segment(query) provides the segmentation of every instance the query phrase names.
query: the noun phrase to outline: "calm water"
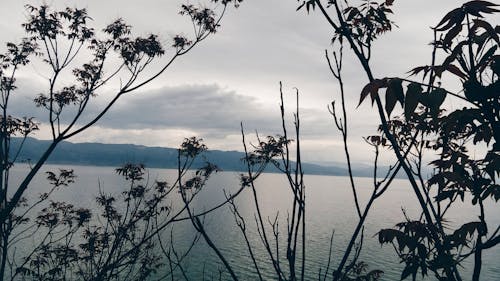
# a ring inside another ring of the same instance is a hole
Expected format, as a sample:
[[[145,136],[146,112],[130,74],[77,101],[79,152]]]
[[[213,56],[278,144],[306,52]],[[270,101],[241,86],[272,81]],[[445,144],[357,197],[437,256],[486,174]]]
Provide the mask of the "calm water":
[[[306,266],[307,280],[317,280],[319,271],[325,268],[328,257],[330,237],[334,230],[333,251],[332,259],[335,264],[340,258],[357,221],[351,190],[347,178],[343,177],[306,175],[305,180],[307,188],[306,197],[306,225],[307,231],[306,251],[307,259]],[[388,191],[374,203],[366,224],[364,245],[360,260],[365,261],[371,269],[382,269],[385,273],[382,280],[399,280],[402,267],[391,246],[379,244],[376,234],[380,229],[392,227],[397,223],[404,220],[402,208],[412,219],[419,215],[416,199],[405,180],[395,180]],[[241,280],[255,280],[256,276],[239,229],[235,225],[233,215],[224,207],[204,217],[208,233],[225,254]],[[82,207],[91,207],[99,185],[107,193],[120,193],[125,185],[123,179],[114,173],[114,168],[106,167],[65,166],[74,169],[78,177],[76,183],[65,190],[56,194],[53,199],[66,201]],[[281,233],[286,233],[286,214],[290,208],[291,196],[284,177],[278,174],[264,174],[257,182],[258,195],[263,213],[271,218],[278,216]],[[193,205],[195,212],[205,210],[224,200],[224,191],[233,192],[238,189],[239,180],[237,173],[223,172],[212,177],[208,184]],[[236,201],[240,211],[247,220],[247,227],[251,242],[255,246],[257,259],[266,280],[275,280],[273,272],[265,254],[261,247],[255,224],[254,215],[255,211],[250,189],[243,191]],[[221,265],[206,245],[200,243],[193,250],[184,264],[192,280],[198,280],[204,271],[206,277],[213,276],[215,280]],[[484,252],[482,275],[482,280],[499,280],[500,272],[500,246]],[[448,218],[450,226],[477,220],[478,210],[469,204],[463,204],[450,211]],[[194,230],[188,222],[180,222],[173,227],[174,241],[177,250],[182,252],[194,236]],[[363,206],[371,191],[372,179],[366,178],[356,178],[361,200]],[[490,227],[495,228],[500,224],[500,208],[491,203],[486,209]],[[151,169],[149,173],[149,180],[160,179],[173,181],[176,172],[171,170]],[[41,174],[34,182],[30,195],[35,195],[47,188],[46,180]],[[28,170],[19,164],[13,171],[13,179],[19,179]],[[462,271],[464,280],[470,279],[471,263],[465,263]],[[46,165],[42,171],[55,170],[61,166]],[[174,198],[173,201],[179,202],[180,198]],[[286,243],[283,239],[282,246]]]

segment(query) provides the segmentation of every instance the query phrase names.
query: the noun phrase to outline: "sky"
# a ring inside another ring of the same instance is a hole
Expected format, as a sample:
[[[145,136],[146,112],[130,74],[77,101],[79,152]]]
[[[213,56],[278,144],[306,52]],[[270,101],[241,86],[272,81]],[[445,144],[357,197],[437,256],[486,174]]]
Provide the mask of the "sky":
[[[295,93],[298,88],[300,104],[302,157],[305,161],[319,163],[344,162],[342,139],[327,109],[332,100],[340,100],[338,85],[331,75],[325,57],[325,50],[332,51],[330,43],[333,32],[318,12],[296,11],[298,1],[292,0],[245,0],[238,9],[229,8],[223,20],[219,31],[177,61],[157,80],[136,92],[125,95],[101,121],[87,131],[69,140],[75,142],[129,143],[151,146],[177,147],[185,137],[196,136],[203,138],[209,149],[242,150],[240,121],[250,137],[258,131],[260,136],[281,133],[279,106],[279,81],[283,83],[287,119],[290,133],[293,128],[293,112],[295,108]],[[67,6],[87,9],[93,20],[90,24],[99,30],[119,16],[132,26],[134,35],[158,34],[161,41],[167,46],[175,34],[191,35],[188,18],[178,15],[180,5],[187,2],[180,0],[106,0],[55,0],[37,1],[1,0],[0,5],[0,51],[4,50],[4,42],[17,41],[24,36],[21,24],[28,16],[23,4],[39,5],[45,3],[59,10]],[[371,62],[376,77],[407,76],[406,72],[415,66],[428,64],[430,60],[432,32],[429,27],[436,24],[446,12],[458,6],[460,2],[455,0],[433,0],[410,1],[395,1],[393,19],[398,27],[375,42]],[[371,163],[373,157],[372,148],[363,142],[362,137],[375,134],[379,118],[367,102],[356,109],[362,87],[368,82],[359,64],[346,47],[343,73],[346,88],[351,156],[356,163]],[[46,66],[34,62],[18,74],[18,90],[10,105],[12,112],[21,116],[35,116],[42,122],[41,129],[35,137],[45,139],[50,137],[45,120],[46,114],[32,105],[33,96],[47,89]],[[101,91],[84,118],[90,118],[100,110],[119,85],[118,80]],[[207,0],[191,1],[192,4],[209,5]],[[71,75],[62,78],[67,83],[71,83]],[[446,105],[454,107],[453,100],[447,99]],[[390,161],[392,155],[388,151],[385,158]],[[150,70],[159,69],[161,61]],[[214,8],[220,11],[220,5]]]

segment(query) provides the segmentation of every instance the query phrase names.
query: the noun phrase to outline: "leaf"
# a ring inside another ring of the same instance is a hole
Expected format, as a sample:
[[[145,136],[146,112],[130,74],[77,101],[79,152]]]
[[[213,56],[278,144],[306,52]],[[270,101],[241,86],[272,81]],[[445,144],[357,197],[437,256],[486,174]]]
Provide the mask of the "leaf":
[[[403,80],[395,78],[397,79],[390,79],[388,82],[388,86],[386,92],[386,101],[385,108],[388,115],[390,118],[391,113],[393,110],[395,106],[397,101],[399,101],[402,106],[404,106],[404,94],[402,86],[402,81]]]
[[[471,222],[463,224],[462,226],[453,233],[453,236],[458,237],[465,237],[472,236],[476,231],[481,234],[484,230],[485,226],[482,222],[478,221],[474,221],[476,222]]]
[[[412,275],[416,275],[418,269],[416,265],[408,264],[407,264],[403,271],[401,276],[401,280],[403,280],[407,278],[408,276]]]
[[[364,100],[368,95],[370,92],[371,86],[372,85],[368,84],[363,87],[365,88],[363,88],[360,96],[360,100],[357,107],[359,107]]]
[[[473,19],[474,24],[471,29],[473,31],[478,30],[476,29],[480,27],[484,29],[485,29],[488,35],[494,40],[498,43],[500,42],[499,37],[494,28],[487,22],[483,20],[477,19]]]
[[[441,21],[437,24],[436,29],[438,31],[442,31],[447,30],[453,26],[462,22],[465,17],[465,13],[462,10],[462,8],[456,8],[445,15]]]
[[[484,160],[488,163],[485,168],[486,173],[491,177],[489,178],[494,178],[496,174],[497,175],[500,176],[500,154],[493,152],[489,151],[491,152],[488,152]]]
[[[357,8],[353,7],[349,7],[343,12],[348,12],[348,17],[347,15],[346,21],[351,21],[355,16],[359,15],[359,10]]]
[[[306,4],[304,0],[302,3],[302,4],[299,5],[296,9],[296,11],[299,11],[303,6],[304,8],[305,3]]]
[[[309,14],[311,8],[312,6],[312,10],[315,10],[316,4],[317,3],[313,0],[308,0],[310,1],[307,1],[306,5],[306,9]]]
[[[425,245],[421,243],[418,243],[417,248],[417,250],[419,257],[422,261],[426,260],[427,254],[427,249]]]
[[[465,97],[470,101],[481,101],[485,98],[484,93],[485,93],[484,88],[479,82],[471,80],[467,80],[463,83],[464,93]]]
[[[478,44],[477,45],[477,52],[478,54],[480,50],[482,50],[487,41],[488,41],[492,38],[487,34],[489,33],[485,31],[485,32],[476,35],[472,38],[474,43]],[[474,32],[476,31],[471,31]]]
[[[457,24],[447,32],[443,40],[443,44],[447,46],[449,46],[451,45],[451,41],[462,31],[462,24],[460,23],[458,24]]]
[[[385,79],[376,79],[366,85],[365,86],[362,90],[359,103],[357,107],[359,107],[366,97],[370,94],[372,100],[372,104],[378,94],[378,90],[383,87],[387,87],[387,79],[383,78]]]
[[[376,79],[372,82],[373,86],[372,90],[370,93],[371,100],[373,106],[373,104],[375,100],[378,95],[378,91],[380,88],[387,87],[387,79],[385,78],[383,79]]]
[[[475,16],[481,17],[483,16],[479,13],[485,13],[490,14],[496,12],[500,12],[500,10],[495,9],[489,7],[493,6],[497,6],[499,5],[486,1],[481,1],[475,0],[465,3],[463,6],[463,10],[468,13]]]
[[[297,12],[305,6],[306,8],[307,13],[309,13],[312,6],[313,11],[317,5],[316,4],[315,0],[309,0],[305,1],[302,1],[302,2],[296,9]]]
[[[400,102],[401,106],[404,106],[404,102],[405,96],[404,98],[404,93],[402,85],[402,80],[397,78],[395,79],[393,79],[389,80],[388,84],[388,88],[389,86],[393,92],[394,91],[396,97],[399,102]]]
[[[393,229],[381,229],[378,234],[379,238],[379,242],[380,244],[392,242],[395,238],[402,236],[403,233],[401,231]]]
[[[445,69],[443,66],[435,66],[433,67],[434,71],[436,77],[441,78],[442,74]],[[425,74],[423,78],[424,80],[427,74]]]
[[[422,92],[422,88],[419,84],[415,83],[409,83],[405,99],[405,104],[404,111],[405,117],[408,121],[414,112],[418,104],[421,97]]]
[[[467,74],[466,74],[460,70],[457,66],[453,64],[449,64],[446,68],[446,70],[453,74],[454,74],[459,77],[463,79],[465,79],[467,78]]]
[[[496,55],[492,58],[492,62],[490,66],[493,72],[498,76],[500,76],[500,55]]]
[[[386,97],[385,108],[385,109],[389,118],[390,118],[391,113],[396,105],[397,99],[392,91],[389,90],[389,87],[386,92],[385,99]]]
[[[435,196],[435,200],[438,202],[449,199],[451,201],[453,201],[454,198],[457,193],[461,191],[457,190],[444,190],[446,191],[442,191],[437,195]]]
[[[446,97],[447,93],[444,89],[440,88],[438,88],[434,90],[428,95],[430,95],[431,107],[438,108],[441,106],[444,101]]]
[[[481,124],[483,125],[479,125],[475,130],[475,135],[473,139],[473,143],[474,145],[481,141],[483,141],[487,143],[488,145],[491,140],[492,136],[492,132],[489,126],[489,124]]]
[[[442,65],[445,66],[449,65],[452,62],[458,57],[460,57],[459,55],[462,51],[463,46],[464,46],[468,43],[465,41],[461,41],[461,42],[457,44],[448,57],[446,57]]]
[[[494,185],[490,185],[483,193],[481,197],[481,200],[485,200],[486,198],[490,196],[496,200],[497,202],[500,197],[500,185],[496,184],[492,184]]]
[[[478,63],[477,66],[481,69],[485,69],[488,64],[490,60],[495,53],[499,46],[495,45],[488,49]]]
[[[424,71],[424,77],[429,70],[430,70],[430,66],[429,66],[425,65],[427,66],[422,66],[416,67],[406,73],[410,73],[411,76],[416,75],[422,71]]]

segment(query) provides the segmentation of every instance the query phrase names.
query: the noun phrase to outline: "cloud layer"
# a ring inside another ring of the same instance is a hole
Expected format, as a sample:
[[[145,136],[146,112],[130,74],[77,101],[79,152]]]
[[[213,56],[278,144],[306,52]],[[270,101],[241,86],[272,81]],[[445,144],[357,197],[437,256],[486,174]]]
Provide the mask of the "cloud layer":
[[[210,141],[209,146],[222,149],[241,149],[240,122],[244,122],[247,132],[258,130],[264,134],[280,132],[278,82],[283,80],[287,107],[287,120],[292,123],[295,97],[293,87],[300,88],[301,118],[304,154],[310,159],[326,160],[337,157],[342,158],[342,145],[326,106],[334,99],[339,99],[338,88],[328,69],[324,56],[324,49],[330,49],[332,30],[318,13],[296,12],[297,1],[248,0],[243,2],[240,8],[228,10],[220,31],[177,62],[149,88],[125,97],[92,129],[74,140],[131,143],[153,145],[176,146],[183,137],[195,134]],[[383,36],[374,45],[372,65],[377,77],[402,76],[414,66],[429,63],[430,51],[428,44],[433,37],[429,27],[437,23],[446,12],[457,6],[457,0],[394,1],[394,19],[399,28]],[[133,26],[136,34],[157,33],[166,45],[176,33],[191,34],[187,19],[178,15],[178,7],[184,0],[167,1],[161,0],[141,1],[112,0],[106,1],[91,0],[81,1],[73,0],[61,2],[53,1],[49,4],[59,7],[70,6],[86,7],[93,18],[92,25],[99,29],[118,17],[122,17]],[[367,81],[356,60],[345,47],[344,77],[352,143],[354,158],[368,163],[371,158],[370,147],[363,144],[361,137],[375,132],[378,121],[375,111],[366,103],[356,109],[360,91]],[[12,112],[46,120],[41,111],[31,106],[33,95],[43,90],[46,84],[43,68],[29,66],[19,81],[20,87],[18,95],[11,103]],[[23,34],[20,25],[26,18],[23,3],[39,5],[41,1],[2,0],[0,11],[1,42],[18,40]],[[104,91],[83,118],[89,120],[104,104],[107,95]],[[39,137],[49,137],[46,133],[39,132]],[[65,77],[70,83],[71,77]]]

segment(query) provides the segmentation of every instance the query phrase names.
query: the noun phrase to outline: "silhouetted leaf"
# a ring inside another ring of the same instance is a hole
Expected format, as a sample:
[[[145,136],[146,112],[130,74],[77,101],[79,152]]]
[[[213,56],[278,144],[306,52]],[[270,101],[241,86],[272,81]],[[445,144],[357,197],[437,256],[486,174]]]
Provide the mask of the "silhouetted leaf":
[[[493,27],[486,21],[479,19],[473,19],[474,24],[473,25],[471,28],[472,31],[476,31],[479,27],[483,28],[489,36],[491,38],[497,42],[498,44],[499,42],[499,37],[497,33]]]
[[[119,175],[123,176],[126,180],[139,180],[143,179],[143,176],[145,172],[145,168],[143,164],[125,163],[122,167],[115,169],[115,172]]]
[[[486,198],[491,196],[496,201],[498,201],[500,198],[500,185],[496,184],[493,184],[486,188],[481,197],[481,200],[485,200]]]
[[[403,271],[402,272],[401,276],[401,280],[403,280],[407,278],[408,276],[412,275],[416,275],[417,271],[418,268],[415,265],[411,264],[407,264]]]
[[[371,86],[372,85],[368,84],[363,87],[360,97],[360,100],[357,106],[358,107],[359,107],[366,97],[367,97],[371,90]]]
[[[428,94],[422,94],[421,97],[421,103],[430,108],[439,109],[440,105],[441,106],[445,99],[447,94],[445,90],[441,88],[437,88],[432,91]]]
[[[396,104],[397,100],[393,92],[389,91],[389,89],[388,89],[385,96],[386,100],[385,105],[385,109],[389,118],[390,118],[391,113],[393,110]]]
[[[453,233],[453,236],[458,237],[462,237],[466,238],[471,236],[475,233],[473,232],[483,233],[485,230],[485,226],[482,222],[478,221],[474,222],[471,222],[463,224],[462,226]]]
[[[397,79],[390,79],[387,84],[388,84],[386,92],[386,99],[385,108],[388,115],[390,118],[391,113],[393,110],[395,106],[397,101],[399,101],[402,106],[404,106],[404,94],[402,86],[402,81],[403,80],[395,78]]]
[[[203,143],[203,139],[195,137],[190,137],[192,138],[185,138],[179,149],[180,154],[189,158],[193,158],[199,155],[207,150],[207,146]]]
[[[484,87],[478,82],[474,80],[468,80],[463,83],[464,93],[465,96],[468,100],[473,101],[480,101],[484,100],[485,96],[484,95]]]
[[[446,66],[446,70],[453,74],[454,74],[459,77],[463,79],[466,79],[467,77],[467,75],[459,69],[456,65],[452,64],[448,64],[450,65]]]
[[[462,30],[462,24],[457,24],[447,32],[443,40],[443,44],[447,46],[451,45],[452,40],[456,38],[456,37]]]
[[[305,1],[303,1],[296,9],[296,11],[298,11],[304,7],[305,3]]]
[[[429,261],[429,268],[434,271],[439,269],[448,268],[454,264],[455,264],[455,261],[451,255],[447,254],[440,254],[442,255],[437,255],[435,259]],[[447,278],[445,278],[440,280],[440,281],[447,280]]]
[[[499,153],[491,152],[492,151],[488,152],[484,160],[488,163],[485,168],[486,174],[487,172],[490,177],[490,178],[494,178],[496,175],[500,177],[500,155]]]
[[[378,94],[378,90],[383,87],[387,87],[387,79],[376,79],[369,83],[363,88],[360,96],[360,100],[358,104],[358,108],[359,107],[366,97],[370,94],[373,104],[373,102],[375,98]]]
[[[305,1],[301,1],[303,2],[297,7],[296,12],[304,7],[306,7],[306,10],[309,14],[311,7],[314,10],[316,6],[316,4],[315,0],[309,0]]]
[[[379,242],[381,244],[386,243],[393,242],[393,240],[398,238],[399,237],[403,236],[403,234],[401,231],[394,229],[383,229],[378,232]]]
[[[479,62],[477,63],[477,67],[481,69],[479,70],[483,70],[488,64],[492,57],[495,53],[498,48],[498,45],[495,45],[488,49],[481,58]]]
[[[419,84],[415,83],[410,83],[407,90],[405,100],[404,114],[406,119],[409,120],[411,116],[414,112],[420,100],[422,92],[422,88]]]
[[[462,8],[456,8],[445,15],[441,21],[437,24],[436,29],[438,31],[442,31],[447,30],[453,26],[462,22],[465,17],[465,13],[462,10]]]
[[[485,13],[489,14],[500,11],[500,10],[495,9],[490,7],[498,6],[499,5],[486,1],[485,1],[476,0],[465,3],[463,6],[463,10],[468,13],[475,16],[480,17],[482,17],[481,13]]]
[[[500,77],[500,55],[496,55],[492,58],[491,67],[492,71],[498,76]]]
[[[355,7],[347,7],[344,11],[345,15],[346,13],[347,15],[346,21],[350,21],[356,16],[360,13],[358,9]]]
[[[461,192],[461,197],[463,202],[463,198],[464,192],[459,190],[446,190],[438,193],[439,194],[435,196],[435,200],[438,202],[440,202],[444,200],[448,200],[453,201],[456,195],[459,195]]]
[[[410,75],[416,75],[422,71],[424,71],[424,77],[429,70],[431,68],[428,66],[418,66],[420,67],[416,67],[409,71]]]
[[[417,248],[417,252],[420,259],[420,260],[425,261],[427,257],[427,251],[426,246],[421,243],[418,243]],[[423,274],[424,276],[424,271]]]
[[[475,144],[481,141],[484,141],[487,145],[490,142],[493,134],[489,125],[490,124],[482,124],[476,128],[475,135],[473,139],[473,144]]]
[[[462,48],[468,43],[466,41],[462,41],[456,45],[450,54],[445,59],[442,65],[445,67],[446,67],[450,64],[457,59],[462,52]],[[467,73],[467,69],[465,66],[463,67],[466,71]]]

